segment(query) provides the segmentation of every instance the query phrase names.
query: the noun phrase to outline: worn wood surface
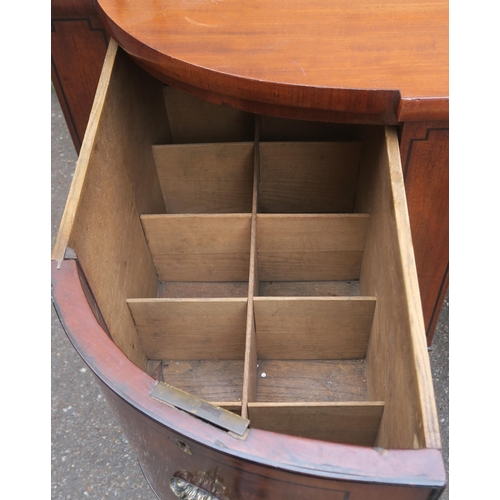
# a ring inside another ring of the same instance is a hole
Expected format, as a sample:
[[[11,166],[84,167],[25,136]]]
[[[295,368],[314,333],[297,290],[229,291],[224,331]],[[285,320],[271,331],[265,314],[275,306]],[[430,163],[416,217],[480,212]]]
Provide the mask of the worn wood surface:
[[[359,296],[359,281],[355,280],[349,281],[335,281],[316,281],[302,282],[298,281],[288,282],[272,282],[260,281],[259,296],[278,296],[299,297],[322,296]]]
[[[368,401],[365,360],[268,360],[259,358],[257,362],[256,375],[256,385],[257,389],[255,401],[262,402],[329,402]]]
[[[374,446],[376,439],[380,422],[384,407],[383,403],[377,402],[369,402],[367,403],[303,403],[299,404],[283,403],[249,403],[249,416],[253,427],[274,432],[340,443],[353,444],[363,446]]]
[[[216,215],[150,215],[140,216],[157,271],[159,280],[168,281],[247,281],[249,274],[250,236],[251,214]]]
[[[264,281],[309,281],[358,279],[361,265],[366,230],[368,223],[368,216],[361,214],[259,214],[257,218],[258,238],[258,258],[260,279]]]
[[[243,360],[239,359],[229,360],[188,360],[180,361],[167,358],[161,361],[162,370],[164,381],[169,384],[209,402],[241,402],[243,379]]]
[[[377,442],[378,446],[393,448],[440,448],[438,423],[416,272],[397,138],[395,129],[387,128],[368,138],[364,157],[360,171],[360,194],[357,198],[357,211],[370,214],[370,225],[368,229],[360,278],[360,293],[377,296],[377,302],[367,355],[367,377],[370,400],[383,400],[386,405]]]
[[[244,358],[247,299],[234,298],[216,299],[131,299],[126,300],[132,314],[145,351],[149,359],[180,360],[235,360]]]
[[[321,142],[317,143],[301,142],[277,142],[267,143],[263,142],[260,146],[259,212],[268,213],[322,213],[351,212],[353,208],[359,158],[359,143],[353,142]]]
[[[248,297],[248,282],[184,282],[158,281],[157,298],[219,298],[244,297]]]
[[[253,163],[253,143],[197,144],[189,145],[161,145],[153,146],[153,151],[167,211],[170,214],[193,213],[250,213],[252,209]]]
[[[168,3],[168,9],[161,0],[131,1],[125,9],[117,0],[98,0],[98,7],[108,31],[123,47],[157,75],[210,93],[251,102],[295,107],[298,118],[303,109],[331,110],[368,115],[384,123],[420,119],[424,115],[431,119],[448,119],[448,1],[439,0],[423,3],[410,0],[399,1],[389,0],[351,2],[343,0],[334,4],[326,0],[311,3],[305,0],[296,0],[292,3],[258,1],[245,4],[234,0],[216,3],[188,3],[177,0]]]
[[[255,297],[254,301],[258,357],[264,359],[281,359],[285,360],[302,359],[356,359],[365,357],[376,301],[375,297],[319,297],[309,298]]]

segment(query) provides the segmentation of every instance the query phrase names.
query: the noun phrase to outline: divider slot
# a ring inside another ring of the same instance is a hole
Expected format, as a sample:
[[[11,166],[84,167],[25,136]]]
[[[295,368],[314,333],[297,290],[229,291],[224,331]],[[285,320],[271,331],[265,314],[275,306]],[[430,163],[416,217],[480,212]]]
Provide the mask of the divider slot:
[[[256,115],[255,122],[255,138],[254,159],[253,182],[251,227],[251,235],[249,277],[248,302],[247,314],[245,355],[244,376],[241,414],[244,418],[248,418],[248,402],[256,399],[256,374],[257,356],[255,323],[254,304],[254,296],[258,295],[259,287],[259,277],[257,247],[257,221],[258,189],[260,173],[259,143],[260,137],[260,129],[261,123],[260,118]]]
[[[249,115],[184,96],[175,103],[177,91],[167,88],[165,94],[171,131],[173,144],[152,146],[167,214],[140,216],[158,277],[158,299],[128,299],[127,301],[148,359],[158,367],[165,382],[250,419],[252,427],[317,439],[370,446],[374,445],[385,403],[368,401],[365,359],[377,299],[359,296],[359,280],[369,215],[353,213],[361,146],[359,142],[325,142],[328,134],[317,126],[310,138],[324,142],[260,142],[260,116],[255,116],[253,143],[248,133]],[[271,123],[272,135],[282,124]]]
[[[241,401],[245,348],[245,334],[247,303],[247,298],[227,298],[225,299],[128,299],[127,303],[131,312],[146,355],[151,360],[162,360],[163,379],[168,383],[208,401],[221,401],[230,402]]]

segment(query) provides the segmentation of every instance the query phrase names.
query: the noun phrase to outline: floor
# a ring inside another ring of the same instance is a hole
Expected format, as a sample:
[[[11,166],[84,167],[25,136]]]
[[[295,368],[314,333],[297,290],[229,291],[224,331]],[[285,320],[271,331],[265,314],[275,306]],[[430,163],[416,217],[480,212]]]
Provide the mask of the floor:
[[[114,416],[109,409],[91,373],[69,342],[59,323],[57,316],[52,308],[52,350],[51,354],[52,386],[52,500],[88,499],[97,500],[112,498],[123,500],[156,500],[139,468],[135,455]],[[51,219],[52,246],[55,240],[77,158],[55,91],[52,89],[51,101],[52,147],[52,211]],[[429,352],[434,383],[437,407],[440,422],[444,461],[447,471],[449,459],[448,446],[448,432],[449,380],[448,375],[449,341],[449,302],[447,297],[439,321],[433,344]],[[440,499],[449,500],[449,494],[447,489]]]

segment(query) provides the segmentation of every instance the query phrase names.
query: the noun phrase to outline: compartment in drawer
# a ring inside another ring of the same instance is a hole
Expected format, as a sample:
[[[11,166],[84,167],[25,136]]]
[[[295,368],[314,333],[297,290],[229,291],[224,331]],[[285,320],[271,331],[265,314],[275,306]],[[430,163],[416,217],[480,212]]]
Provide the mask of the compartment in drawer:
[[[259,200],[258,211],[264,213],[348,213],[353,211],[357,183],[361,146],[361,142],[263,142],[259,145],[260,159]]]
[[[141,215],[141,221],[159,281],[188,282],[248,282],[249,270],[250,236],[251,216],[246,214],[216,215]]]
[[[248,403],[249,417],[254,426],[269,431],[327,441],[371,447],[375,445],[384,408],[384,402],[367,402],[359,403],[353,402],[351,403]]]
[[[251,336],[251,342],[255,342],[257,368],[252,374],[255,378],[255,386],[248,404],[248,415],[253,425],[268,430],[324,440],[371,446],[375,444],[384,407],[384,401],[370,401],[368,389],[365,359],[376,305],[375,297],[254,297],[255,335]]]
[[[164,86],[162,90],[164,102],[167,112],[166,116],[170,134],[169,141],[175,144],[188,143],[209,143],[250,141],[254,140],[254,115],[228,106],[213,104],[196,98],[170,87]]]
[[[241,402],[244,363],[247,299],[128,299],[127,302],[134,320],[145,353],[149,360],[148,371],[153,374],[157,370],[157,378],[207,401],[226,406],[228,402]]]
[[[253,143],[222,143],[220,144],[199,144],[157,145],[153,147],[153,153],[167,213],[171,214],[194,213],[251,213],[252,209],[253,170],[254,148]]]
[[[87,152],[81,158],[55,252],[55,260],[62,260],[69,245],[74,251],[114,343],[141,369],[212,403],[222,404],[250,418],[250,427],[333,441],[393,448],[425,448],[439,445],[416,274],[414,265],[396,131],[391,128],[355,126],[343,136],[338,125],[317,123],[301,138],[302,122],[286,135],[286,123],[204,103],[172,90],[137,68],[125,55],[118,51],[107,89],[87,138]]]
[[[376,297],[294,297],[290,298],[280,297],[254,297],[255,324],[258,359],[277,360],[365,359],[376,303]]]
[[[258,274],[260,281],[260,295],[291,295],[300,296],[321,295],[344,296],[359,295],[359,278],[366,234],[369,218],[368,214],[257,214],[257,223]]]

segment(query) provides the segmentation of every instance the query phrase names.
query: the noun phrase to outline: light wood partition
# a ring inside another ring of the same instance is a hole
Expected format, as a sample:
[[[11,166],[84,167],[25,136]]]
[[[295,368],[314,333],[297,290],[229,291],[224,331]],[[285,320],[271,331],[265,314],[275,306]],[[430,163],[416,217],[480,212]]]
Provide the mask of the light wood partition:
[[[322,213],[351,212],[353,207],[359,161],[360,143],[355,142],[269,142],[261,144],[261,172],[259,188],[259,211],[265,213]]]
[[[142,216],[141,220],[157,271],[159,280],[170,281],[247,281],[249,268],[250,232],[251,216],[244,214],[215,214],[211,215],[154,215]]]
[[[65,210],[53,254],[57,261],[61,262],[68,246],[74,250],[114,341],[129,358],[141,368],[146,369],[147,358],[125,301],[130,296],[152,297],[156,296],[157,280],[155,269],[138,214],[165,213],[165,207],[151,148],[152,144],[163,143],[168,139],[167,118],[163,103],[162,84],[140,69],[120,50],[115,42],[111,40]]]
[[[252,211],[252,195],[253,161],[254,155],[252,142],[245,143],[198,144],[188,145],[161,145],[153,146],[153,151],[164,198],[167,214],[193,213],[243,213]]]
[[[395,448],[440,448],[439,427],[435,405],[416,270],[413,252],[400,158],[397,149],[397,134],[393,128],[375,129],[366,139],[364,154],[362,161],[356,207],[357,211],[370,214],[370,226],[367,233],[365,251],[360,278],[360,293],[377,296],[377,305],[367,353],[367,369],[368,391],[370,398],[384,400],[386,405],[377,440],[377,446]]]
[[[363,446],[372,446],[376,439],[377,434],[384,407],[383,402],[364,402],[362,403],[249,403],[249,418],[255,427],[271,431],[300,436],[309,438]]]

